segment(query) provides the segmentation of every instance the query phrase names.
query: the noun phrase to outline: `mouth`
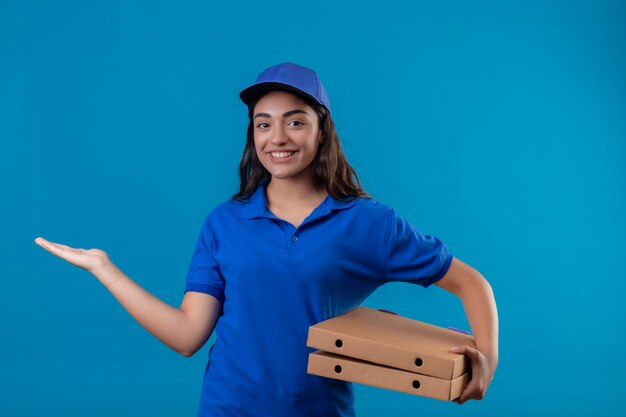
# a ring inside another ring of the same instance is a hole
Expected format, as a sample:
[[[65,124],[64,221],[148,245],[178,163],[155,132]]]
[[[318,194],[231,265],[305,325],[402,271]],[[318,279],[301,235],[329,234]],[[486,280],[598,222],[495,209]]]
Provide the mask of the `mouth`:
[[[296,153],[295,151],[284,151],[280,152],[269,152],[269,154],[273,157],[271,158],[280,159],[285,159],[290,157]]]

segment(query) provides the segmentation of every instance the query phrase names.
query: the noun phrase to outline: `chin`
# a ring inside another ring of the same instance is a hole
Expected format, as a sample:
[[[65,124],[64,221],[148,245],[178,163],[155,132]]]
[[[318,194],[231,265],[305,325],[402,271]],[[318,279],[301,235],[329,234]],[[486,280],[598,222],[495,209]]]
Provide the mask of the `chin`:
[[[294,171],[274,170],[274,172],[270,171],[268,171],[273,179],[274,178],[275,178],[280,180],[301,178],[304,173],[304,170],[299,171],[295,172]]]
[[[294,177],[294,175],[287,173],[270,173],[272,178],[278,179],[281,180],[292,178]]]

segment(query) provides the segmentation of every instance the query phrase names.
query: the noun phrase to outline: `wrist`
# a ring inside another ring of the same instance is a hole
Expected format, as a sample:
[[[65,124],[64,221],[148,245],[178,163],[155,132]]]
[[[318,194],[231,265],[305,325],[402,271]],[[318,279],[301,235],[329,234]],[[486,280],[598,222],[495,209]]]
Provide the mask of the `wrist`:
[[[481,349],[480,347],[476,347],[483,356],[484,356],[487,361],[493,368],[497,367],[498,361],[498,353],[497,349]]]
[[[119,270],[109,259],[104,259],[93,267],[90,271],[107,289],[119,278]]]
[[[498,354],[496,353],[494,354],[485,354],[485,356],[489,365],[491,369],[495,371],[498,365]]]

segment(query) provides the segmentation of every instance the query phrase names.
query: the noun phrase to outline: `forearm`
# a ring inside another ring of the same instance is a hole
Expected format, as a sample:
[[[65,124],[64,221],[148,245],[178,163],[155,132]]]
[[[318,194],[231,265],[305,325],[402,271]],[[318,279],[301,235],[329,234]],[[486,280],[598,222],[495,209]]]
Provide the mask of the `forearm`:
[[[91,271],[138,323],[158,339],[177,352],[187,356],[192,354],[197,343],[193,337],[194,333],[191,328],[191,324],[184,312],[165,303],[149,293],[129,278],[118,268],[113,263],[109,262],[98,269]]]
[[[454,258],[447,272],[436,284],[440,287],[454,294],[460,298],[465,309],[466,315],[473,333],[476,347],[461,345],[451,347],[451,351],[464,354],[470,360],[472,376],[470,382],[456,401],[461,404],[470,399],[479,400],[483,398],[491,382],[498,363],[498,318],[496,304],[491,286],[477,270],[459,260]]]
[[[470,276],[462,286],[458,294],[463,304],[467,318],[473,333],[478,350],[497,366],[498,358],[498,317],[495,299],[490,284],[477,272]]]

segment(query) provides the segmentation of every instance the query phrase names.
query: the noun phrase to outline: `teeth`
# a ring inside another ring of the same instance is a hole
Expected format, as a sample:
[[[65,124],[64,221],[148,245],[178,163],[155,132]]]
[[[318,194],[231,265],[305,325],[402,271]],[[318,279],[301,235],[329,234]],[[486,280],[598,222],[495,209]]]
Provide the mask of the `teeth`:
[[[296,152],[272,152],[271,155],[275,158],[285,158],[289,157],[295,153]]]

